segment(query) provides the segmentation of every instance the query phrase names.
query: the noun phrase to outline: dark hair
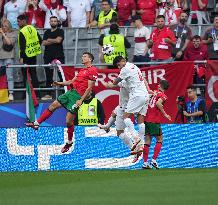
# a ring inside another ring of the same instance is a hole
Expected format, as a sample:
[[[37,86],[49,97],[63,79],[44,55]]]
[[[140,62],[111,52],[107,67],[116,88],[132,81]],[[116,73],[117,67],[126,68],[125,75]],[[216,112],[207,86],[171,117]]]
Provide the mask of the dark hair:
[[[196,35],[192,37],[192,41],[194,39],[200,39],[201,41],[201,37],[198,35]]]
[[[186,89],[188,90],[189,89],[196,91],[196,89],[193,85],[189,85]]]
[[[169,84],[167,80],[161,80],[160,83],[161,87],[165,90],[167,90],[169,88]]]
[[[50,19],[54,18],[58,19],[57,16],[51,16]]]
[[[141,16],[139,15],[136,15],[132,16],[132,21],[135,22],[137,20],[141,20]]]
[[[110,0],[102,0],[101,3],[106,2],[110,5],[111,4]]]
[[[117,65],[121,60],[125,60],[125,58],[121,56],[116,56],[113,61],[113,66],[116,67],[117,67]]]
[[[119,34],[119,26],[115,23],[111,24],[110,27],[109,34]]]
[[[17,19],[18,20],[26,20],[27,21],[28,20],[28,16],[24,14],[22,14],[18,16]]]
[[[155,18],[158,19],[163,18],[165,21],[165,16],[163,15],[159,15]]]
[[[93,63],[94,60],[94,58],[93,54],[92,54],[89,52],[84,52],[83,55],[87,54]]]
[[[181,14],[185,13],[187,15],[189,14],[187,12],[183,10],[180,14],[179,16],[181,16]]]

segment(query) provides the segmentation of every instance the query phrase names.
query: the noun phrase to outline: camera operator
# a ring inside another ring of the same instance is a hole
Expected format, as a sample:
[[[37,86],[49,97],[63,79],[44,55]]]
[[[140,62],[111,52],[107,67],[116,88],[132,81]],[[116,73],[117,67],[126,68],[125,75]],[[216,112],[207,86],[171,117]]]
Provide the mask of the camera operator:
[[[185,107],[183,113],[183,114],[186,118],[187,119],[187,123],[202,123],[206,122],[205,117],[206,111],[206,107],[205,102],[202,98],[197,96],[195,87],[191,85],[187,87],[187,92],[189,100],[185,103]]]

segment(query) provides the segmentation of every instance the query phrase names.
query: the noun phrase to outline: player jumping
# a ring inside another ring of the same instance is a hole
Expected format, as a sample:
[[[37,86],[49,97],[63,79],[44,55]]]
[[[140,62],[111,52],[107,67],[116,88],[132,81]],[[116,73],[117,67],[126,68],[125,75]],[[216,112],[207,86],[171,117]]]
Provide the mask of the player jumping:
[[[74,121],[75,114],[76,110],[83,102],[92,89],[94,85],[97,78],[97,69],[91,65],[94,59],[94,57],[91,53],[87,52],[84,52],[82,56],[82,64],[83,64],[85,68],[81,69],[77,75],[72,80],[61,82],[54,82],[53,85],[58,86],[66,86],[71,85],[72,89],[63,94],[58,97],[58,99],[53,102],[42,114],[38,120],[34,122],[26,123],[26,126],[30,127],[34,129],[38,129],[39,125],[51,116],[55,110],[61,107],[67,108],[66,123],[68,130],[68,141],[62,149],[61,152],[63,153],[67,152],[72,145],[73,143]]]

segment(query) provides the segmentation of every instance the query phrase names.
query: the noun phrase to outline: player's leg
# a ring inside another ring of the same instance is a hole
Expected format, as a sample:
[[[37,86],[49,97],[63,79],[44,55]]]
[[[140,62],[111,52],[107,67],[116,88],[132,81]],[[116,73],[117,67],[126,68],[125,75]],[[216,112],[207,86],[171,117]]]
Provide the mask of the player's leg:
[[[157,164],[156,160],[160,153],[162,147],[162,143],[163,139],[161,128],[160,127],[160,132],[158,136],[156,138],[156,144],[154,148],[154,153],[152,158],[151,165],[157,169],[159,168],[158,164]]]
[[[41,115],[37,121],[33,122],[25,123],[27,127],[30,127],[34,129],[38,129],[39,125],[47,119],[52,115],[54,111],[62,106],[56,99]]]
[[[62,149],[61,152],[64,153],[68,151],[72,145],[73,143],[74,128],[74,124],[75,114],[70,113],[72,112],[67,112],[66,118],[67,132],[68,136],[68,140],[65,145]]]
[[[123,131],[125,130],[117,130],[117,135],[128,148],[131,149],[133,145],[133,142],[130,136],[125,132]]]
[[[116,119],[116,115],[115,111],[116,110],[112,111],[112,113],[109,119],[108,120],[108,121],[105,125],[99,124],[98,125],[99,128],[102,129],[103,129],[107,132],[111,131],[110,130],[110,127],[115,123]]]
[[[150,135],[148,134],[147,133],[144,146],[143,155],[143,160],[144,162],[142,168],[145,169],[150,169],[151,167],[148,162],[148,158],[150,147],[151,141],[152,139]]]

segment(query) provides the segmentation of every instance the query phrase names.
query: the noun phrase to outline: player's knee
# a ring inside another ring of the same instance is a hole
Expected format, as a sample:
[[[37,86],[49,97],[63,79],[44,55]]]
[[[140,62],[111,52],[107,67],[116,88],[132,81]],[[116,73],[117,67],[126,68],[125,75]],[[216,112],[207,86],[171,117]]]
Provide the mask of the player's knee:
[[[121,134],[125,132],[122,130],[117,130],[117,135],[119,138]]]
[[[162,143],[163,142],[163,138],[161,134],[160,136],[157,136],[156,141],[158,143]]]
[[[53,112],[55,110],[60,107],[61,107],[61,104],[56,100],[49,106],[49,110]]]

